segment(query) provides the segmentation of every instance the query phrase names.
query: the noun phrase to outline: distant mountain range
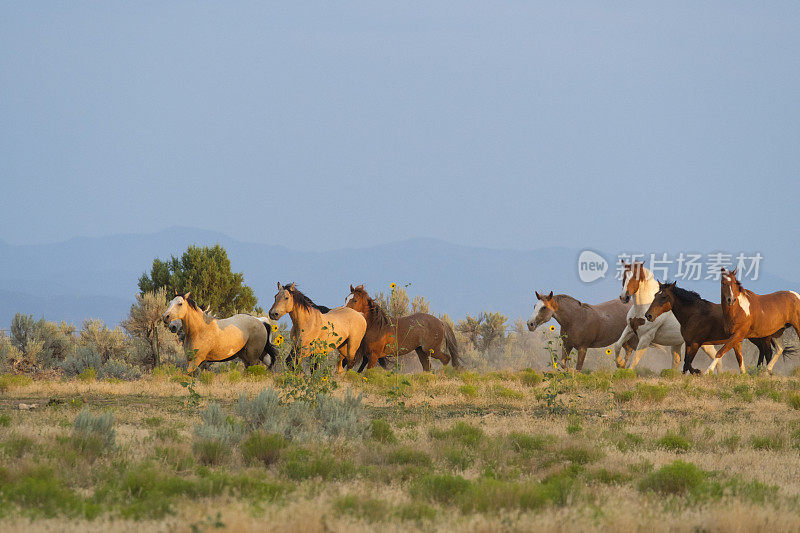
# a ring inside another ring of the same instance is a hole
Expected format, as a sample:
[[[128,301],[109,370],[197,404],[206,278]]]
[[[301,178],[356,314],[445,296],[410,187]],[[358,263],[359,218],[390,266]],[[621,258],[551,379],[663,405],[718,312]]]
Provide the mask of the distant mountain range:
[[[389,283],[408,284],[409,295],[424,295],[430,302],[434,312],[445,312],[455,319],[486,310],[502,312],[512,320],[530,315],[534,302],[533,290],[567,293],[590,303],[612,299],[620,293],[620,282],[613,279],[615,265],[611,264],[605,278],[591,283],[582,283],[577,276],[577,260],[580,250],[554,247],[523,251],[461,246],[431,239],[414,239],[378,246],[317,252],[296,251],[283,246],[247,243],[219,233],[183,227],[176,227],[152,234],[115,235],[97,238],[77,238],[53,244],[31,245],[13,245],[0,241],[0,327],[7,328],[15,312],[80,324],[86,318],[100,318],[110,325],[118,324],[134,301],[139,276],[150,269],[153,259],[181,255],[190,244],[205,245],[221,244],[226,248],[234,270],[243,272],[246,284],[251,285],[265,310],[272,304],[276,283],[293,281],[316,302],[332,307],[343,303],[351,284],[364,283],[370,293],[388,292]],[[757,292],[799,288],[800,284],[762,271],[759,281],[747,282],[746,286]],[[715,301],[719,299],[718,281],[680,283]],[[610,261],[615,256],[601,253]]]

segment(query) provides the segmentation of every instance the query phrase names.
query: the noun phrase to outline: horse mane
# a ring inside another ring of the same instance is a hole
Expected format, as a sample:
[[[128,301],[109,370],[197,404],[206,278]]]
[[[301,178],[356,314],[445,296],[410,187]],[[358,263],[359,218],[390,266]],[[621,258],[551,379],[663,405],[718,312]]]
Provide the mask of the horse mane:
[[[201,313],[204,319],[207,324],[213,320],[217,317],[212,316],[204,311],[191,297],[184,299],[191,308]]]
[[[586,308],[591,308],[591,305],[587,303],[582,302],[579,300],[569,295],[565,294],[559,294],[553,297],[556,298],[567,299],[572,302],[573,302],[579,306]]]
[[[391,323],[384,309],[370,297],[366,290],[361,287],[358,287],[353,290],[353,294],[359,293],[365,297],[367,301],[369,311],[368,322],[376,322],[381,327],[390,326]]]
[[[686,289],[676,286],[673,287],[673,293],[678,300],[685,304],[692,304],[692,303],[705,301],[697,292]]]
[[[284,285],[284,289],[290,292],[296,305],[298,305],[307,311],[314,309],[318,310],[324,314],[330,311],[331,309],[325,306],[317,305],[308,297],[299,290],[294,283],[288,283]]]

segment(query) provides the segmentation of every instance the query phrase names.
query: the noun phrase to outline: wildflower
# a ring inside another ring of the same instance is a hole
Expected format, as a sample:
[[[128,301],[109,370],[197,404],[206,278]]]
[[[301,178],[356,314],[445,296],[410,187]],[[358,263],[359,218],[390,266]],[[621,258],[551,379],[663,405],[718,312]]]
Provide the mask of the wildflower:
[[[558,365],[556,361],[553,361],[553,365],[554,369],[558,370]]]
[[[607,348],[605,352],[606,354],[607,355],[611,355],[612,351],[611,348]]]
[[[273,324],[271,327],[272,332],[277,332],[279,328],[280,327],[276,324]]]
[[[551,325],[549,328],[551,332],[554,331],[556,330],[554,329],[556,329],[554,325]]]
[[[277,346],[281,345],[284,339],[282,335],[280,335],[275,338],[274,343]]]
[[[363,381],[367,382],[365,381],[367,381],[367,377],[365,376],[362,377]]]
[[[390,282],[390,287],[393,291],[396,287],[396,283],[394,282],[393,282],[391,284]]]
[[[321,379],[321,381],[325,382],[328,379],[327,376],[323,376]]]

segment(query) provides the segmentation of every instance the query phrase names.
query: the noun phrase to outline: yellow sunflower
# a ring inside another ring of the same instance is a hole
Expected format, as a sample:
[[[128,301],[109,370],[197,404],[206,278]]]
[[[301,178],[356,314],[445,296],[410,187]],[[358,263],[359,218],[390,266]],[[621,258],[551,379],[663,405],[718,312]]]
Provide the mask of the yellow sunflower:
[[[556,329],[554,325],[552,325],[549,327],[550,331],[555,331],[555,329]]]
[[[390,282],[390,287],[393,291],[396,287],[396,283],[394,282],[393,282],[391,284]]]
[[[282,335],[280,335],[275,338],[274,343],[277,346],[281,345],[284,339]]]
[[[612,351],[610,348],[607,348],[605,352],[606,354],[607,355],[611,355]]]
[[[279,326],[277,324],[273,324],[271,327],[272,332],[277,332],[279,330]]]

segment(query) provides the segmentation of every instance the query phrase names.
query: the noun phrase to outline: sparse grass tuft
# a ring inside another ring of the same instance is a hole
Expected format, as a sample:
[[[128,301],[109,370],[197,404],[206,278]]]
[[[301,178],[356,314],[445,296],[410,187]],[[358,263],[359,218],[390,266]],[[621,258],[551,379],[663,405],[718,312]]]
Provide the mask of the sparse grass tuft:
[[[672,433],[667,433],[666,435],[659,439],[656,443],[658,447],[671,451],[678,452],[685,452],[692,448],[692,443],[685,437],[681,435]]]
[[[669,386],[665,385],[656,385],[644,383],[636,383],[636,396],[645,401],[653,403],[659,403],[665,399],[669,392]]]
[[[266,434],[262,432],[254,432],[241,443],[241,449],[244,460],[249,464],[253,464],[260,463],[264,465],[269,465],[275,463],[279,458],[283,449],[287,447],[288,443],[282,435],[272,434]]]
[[[754,450],[781,450],[784,445],[784,438],[780,435],[776,434],[774,435],[764,435],[758,436],[754,435],[751,439],[751,444]]]
[[[478,396],[478,388],[474,385],[469,384],[465,384],[460,386],[458,390],[462,394],[467,397],[472,398]]]
[[[371,422],[371,438],[376,441],[389,444],[393,444],[397,442],[397,438],[393,430],[388,422],[382,419],[373,419]]]

